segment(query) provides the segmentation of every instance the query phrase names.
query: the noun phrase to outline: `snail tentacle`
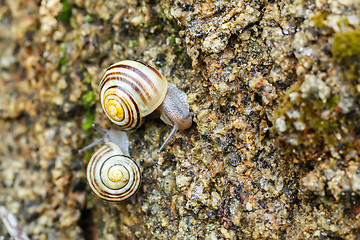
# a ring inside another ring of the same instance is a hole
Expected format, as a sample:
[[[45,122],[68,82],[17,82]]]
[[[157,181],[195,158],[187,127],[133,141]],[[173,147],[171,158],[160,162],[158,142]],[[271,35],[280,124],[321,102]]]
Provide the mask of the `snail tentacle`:
[[[83,152],[84,151],[88,150],[93,147],[97,145],[102,142],[104,142],[104,141],[103,137],[102,139],[99,139],[82,148],[78,150],[78,152],[79,154]]]
[[[189,109],[189,105],[187,102],[187,97],[185,93],[177,88],[174,84],[170,83],[169,82],[167,94],[165,98],[163,103],[160,105],[159,109],[161,113],[160,119],[169,125],[173,125],[173,128],[169,135],[163,144],[158,151],[158,154],[168,142],[172,136],[176,133],[177,130],[184,130],[188,128],[192,125],[192,119],[193,113],[191,113]]]
[[[160,153],[166,145],[173,135],[177,132],[178,128],[178,125],[174,125],[170,133],[159,149],[157,152],[158,153]]]

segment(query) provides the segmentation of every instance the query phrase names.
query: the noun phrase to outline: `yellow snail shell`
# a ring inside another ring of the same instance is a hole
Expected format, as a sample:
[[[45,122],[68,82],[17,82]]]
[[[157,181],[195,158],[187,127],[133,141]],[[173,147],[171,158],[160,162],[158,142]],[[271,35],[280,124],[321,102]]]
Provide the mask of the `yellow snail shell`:
[[[90,161],[87,168],[87,181],[92,191],[100,198],[104,200],[120,202],[129,199],[136,193],[140,186],[141,178],[140,170],[136,163],[130,158],[122,154],[121,150],[113,143],[109,142],[95,152]]]
[[[166,124],[174,126],[171,132],[160,148],[158,152],[160,152],[174,133],[178,130],[184,130],[190,127],[192,123],[192,113],[190,112],[186,94],[177,88],[174,84],[168,83],[162,74],[152,67],[140,62],[128,60],[124,60],[111,65],[104,74],[100,82],[100,99],[101,105],[105,113],[110,120],[124,130],[130,130],[138,127],[143,123],[143,118],[157,109],[161,112],[161,118]]]
[[[126,60],[115,63],[108,68],[100,82],[100,100],[102,108],[109,119],[124,130],[128,130],[136,128],[140,126],[144,117],[153,112],[163,101],[165,97],[167,89],[167,81],[156,69],[139,62]]]
[[[126,133],[110,129],[109,131],[100,129],[100,131],[104,132],[104,137],[102,140],[95,142],[80,150],[80,152],[85,150],[102,141],[106,143],[94,153],[89,162],[87,168],[87,181],[92,191],[100,198],[107,201],[120,202],[124,201],[132,197],[139,189],[141,181],[141,173],[137,164],[130,158],[128,153],[129,143]]]

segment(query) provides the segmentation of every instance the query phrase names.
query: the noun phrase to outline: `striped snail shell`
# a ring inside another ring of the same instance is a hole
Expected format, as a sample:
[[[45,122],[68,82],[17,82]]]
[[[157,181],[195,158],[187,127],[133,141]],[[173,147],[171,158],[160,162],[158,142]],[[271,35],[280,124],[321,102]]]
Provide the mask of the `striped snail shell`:
[[[177,88],[174,84],[168,83],[166,79],[162,74],[152,67],[140,62],[128,60],[124,60],[111,65],[105,72],[100,82],[100,99],[101,105],[105,113],[110,120],[124,130],[130,130],[139,127],[142,123],[144,117],[150,114],[157,109],[160,111],[162,120],[167,124],[173,126],[171,133],[160,148],[158,152],[160,152],[172,136],[178,130],[184,130],[190,127],[192,123],[192,118],[193,114],[190,112],[186,94]]]
[[[107,201],[118,202],[124,201],[132,197],[139,189],[141,181],[141,174],[138,165],[130,158],[128,153],[129,143],[126,132],[117,131],[112,129],[108,131],[102,130],[105,134],[103,140],[106,143],[92,155],[87,167],[87,181],[92,191],[100,198]],[[81,150],[82,151],[86,149],[93,144]]]
[[[100,99],[102,108],[109,119],[124,130],[129,130],[134,129],[140,126],[143,120],[143,118],[153,112],[163,101],[165,97],[168,83],[166,79],[155,69],[140,62],[126,60],[115,63],[108,68],[100,82]]]
[[[108,142],[94,153],[87,167],[87,181],[92,191],[100,198],[104,200],[118,202],[124,201],[132,197],[136,193],[140,186],[141,178],[140,170],[136,163],[129,157],[124,155],[114,143]]]

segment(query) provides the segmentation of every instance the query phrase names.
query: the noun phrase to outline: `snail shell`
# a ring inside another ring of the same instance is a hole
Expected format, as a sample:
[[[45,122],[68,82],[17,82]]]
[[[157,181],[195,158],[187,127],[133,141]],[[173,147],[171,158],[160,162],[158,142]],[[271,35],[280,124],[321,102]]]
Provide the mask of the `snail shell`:
[[[144,119],[142,118],[153,112],[164,100],[167,90],[167,80],[155,69],[145,64],[135,61],[125,60],[111,65],[106,71],[100,82],[100,100],[102,108],[109,119],[124,130],[130,130],[139,127]]]
[[[104,74],[100,82],[100,97],[101,105],[105,113],[110,120],[125,130],[130,130],[138,127],[143,123],[143,118],[151,113],[156,109],[160,110],[162,120],[167,124],[174,126],[171,132],[160,148],[158,152],[160,152],[172,136],[178,130],[184,130],[190,127],[192,123],[192,117],[194,115],[190,112],[186,94],[180,90],[173,84],[169,84],[163,75],[152,67],[140,62],[134,61],[126,60],[115,63],[108,68]]]
[[[140,186],[141,180],[141,175],[140,170],[136,163],[130,158],[122,153],[119,147],[117,147],[113,142],[108,142],[94,153],[87,167],[87,181],[92,191],[100,198],[104,200],[118,202],[124,201],[132,197],[136,193]]]
[[[100,198],[104,200],[116,202],[124,201],[132,197],[139,189],[141,181],[141,173],[138,166],[129,156],[129,142],[126,132],[118,131],[112,129],[108,130],[98,128],[96,129],[104,134],[103,138],[83,148],[79,152],[86,150],[98,143],[105,142],[103,146],[94,153],[89,162],[87,168],[87,181],[92,191]]]

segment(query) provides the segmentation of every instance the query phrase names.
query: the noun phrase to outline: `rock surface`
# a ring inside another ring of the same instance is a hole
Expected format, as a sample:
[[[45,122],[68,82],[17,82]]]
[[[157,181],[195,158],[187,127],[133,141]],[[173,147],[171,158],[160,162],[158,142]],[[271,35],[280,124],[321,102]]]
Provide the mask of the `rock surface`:
[[[360,237],[360,128],[360,37],[359,0],[249,1],[200,0],[144,1],[127,0],[119,1],[62,0],[24,1],[5,1],[0,10],[0,146],[0,203],[15,215],[26,234],[32,239],[290,239],[356,239]],[[195,114],[193,126],[182,133],[178,132],[161,154],[155,153],[172,128],[155,118],[148,118],[141,128],[129,132],[131,156],[139,163],[142,173],[141,189],[131,200],[119,204],[104,202],[92,193],[86,183],[86,164],[96,148],[80,155],[76,151],[99,137],[90,127],[93,122],[105,128],[111,127],[98,102],[98,83],[106,67],[121,59],[139,60],[154,66],[171,82],[187,93],[191,111]],[[5,227],[0,224],[0,236],[9,237]]]

